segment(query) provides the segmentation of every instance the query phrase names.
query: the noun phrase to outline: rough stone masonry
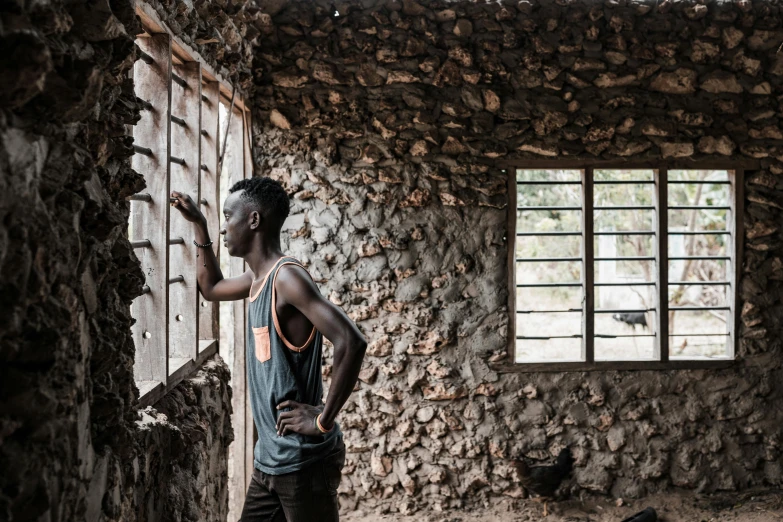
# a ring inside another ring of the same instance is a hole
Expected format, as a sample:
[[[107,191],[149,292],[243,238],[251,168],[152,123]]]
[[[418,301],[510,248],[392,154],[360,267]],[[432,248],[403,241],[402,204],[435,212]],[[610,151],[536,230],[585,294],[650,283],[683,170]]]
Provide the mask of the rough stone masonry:
[[[299,1],[213,2],[151,2],[173,31],[251,96],[255,112],[256,172],[283,180],[294,199],[287,247],[307,263],[329,298],[345,307],[372,341],[361,383],[341,418],[350,452],[341,493],[343,506],[405,512],[475,505],[500,495],[520,496],[507,459],[518,454],[544,459],[568,444],[578,457],[575,479],[566,489],[633,497],[677,487],[708,491],[781,486],[782,369],[781,328],[783,157],[780,111],[783,30],[779,2],[589,2]],[[12,520],[220,520],[226,513],[225,454],[230,439],[228,373],[217,358],[151,409],[136,410],[129,303],[140,291],[143,277],[126,236],[128,208],[123,198],[143,189],[143,180],[130,169],[131,141],[124,131],[140,111],[127,72],[135,59],[132,38],[140,29],[128,0],[43,0],[35,3],[5,2],[0,10],[0,407],[0,518]],[[559,158],[625,161],[753,159],[759,167],[747,175],[739,362],[729,370],[539,374],[501,374],[491,366],[502,359],[506,342],[506,181],[497,161],[516,158]]]
[[[257,164],[261,173],[282,180],[295,201],[287,247],[308,264],[330,299],[346,308],[372,342],[360,385],[341,416],[350,453],[341,490],[343,506],[404,512],[470,506],[496,495],[522,496],[507,460],[521,454],[545,460],[569,445],[578,457],[571,489],[635,497],[675,487],[712,491],[782,485],[781,322],[783,163],[780,98],[783,79],[783,32],[779,2],[581,2],[577,1],[449,2],[401,1],[277,2],[260,34],[254,62]],[[737,366],[727,370],[514,374],[497,373],[492,364],[503,360],[507,339],[507,187],[498,161],[528,158],[610,160],[620,167],[627,162],[668,160],[698,167],[700,160],[754,159],[758,167],[747,172],[741,330]]]
[[[134,348],[130,332],[130,301],[141,292],[143,276],[127,236],[129,206],[124,198],[145,188],[142,177],[130,169],[132,143],[125,126],[138,120],[140,107],[128,74],[135,58],[133,37],[142,31],[130,0],[43,1],[0,3],[0,340],[0,521],[223,520],[228,510],[227,447],[231,441],[229,372],[217,356],[152,407],[138,412],[138,393],[133,383]],[[186,43],[214,41],[211,47],[200,47],[202,54],[240,86],[249,81],[249,43],[237,35],[248,15],[242,6],[220,8],[207,2],[172,2],[153,6]]]

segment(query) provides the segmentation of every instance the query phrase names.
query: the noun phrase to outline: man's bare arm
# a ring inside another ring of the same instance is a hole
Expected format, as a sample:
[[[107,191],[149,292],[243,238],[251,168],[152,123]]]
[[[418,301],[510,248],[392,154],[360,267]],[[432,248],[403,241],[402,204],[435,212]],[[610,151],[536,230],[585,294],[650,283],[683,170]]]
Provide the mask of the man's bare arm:
[[[332,342],[334,349],[332,380],[324,409],[321,415],[321,423],[325,429],[330,429],[338,413],[350,395],[357,381],[367,345],[366,340],[353,321],[347,316],[343,310],[323,297],[315,284],[305,270],[295,265],[286,265],[280,269],[275,285],[279,306],[291,305],[303,313],[319,332]],[[280,415],[284,418],[285,413]]]
[[[248,297],[253,279],[252,270],[245,271],[242,275],[230,278],[224,278],[212,246],[205,248],[198,248],[197,276],[198,286],[203,297],[208,301],[226,301],[239,300]],[[172,207],[180,211],[183,217],[194,224],[195,234],[195,241],[199,244],[208,244],[210,240],[205,218],[189,195],[174,191],[171,196],[177,199],[172,203]]]

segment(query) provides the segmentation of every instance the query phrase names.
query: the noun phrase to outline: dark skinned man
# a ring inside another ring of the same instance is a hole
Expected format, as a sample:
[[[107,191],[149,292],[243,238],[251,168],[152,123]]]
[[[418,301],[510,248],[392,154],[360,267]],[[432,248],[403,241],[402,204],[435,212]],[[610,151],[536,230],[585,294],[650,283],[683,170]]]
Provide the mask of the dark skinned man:
[[[195,225],[195,242],[200,256],[197,275],[200,292],[208,301],[225,301],[249,298],[247,344],[247,380],[254,420],[259,436],[254,452],[254,470],[241,517],[241,521],[335,521],[339,519],[336,493],[345,457],[345,448],[336,417],[356,384],[366,348],[366,341],[356,326],[341,309],[323,297],[307,271],[296,259],[284,255],[280,246],[280,230],[289,212],[289,199],[282,186],[270,178],[261,177],[239,181],[230,190],[223,208],[225,222],[220,232],[229,255],[243,258],[250,269],[240,276],[224,279],[212,249],[204,217],[193,200],[186,194],[172,192],[172,206]],[[334,344],[332,383],[324,406],[322,402],[321,356],[323,335]]]

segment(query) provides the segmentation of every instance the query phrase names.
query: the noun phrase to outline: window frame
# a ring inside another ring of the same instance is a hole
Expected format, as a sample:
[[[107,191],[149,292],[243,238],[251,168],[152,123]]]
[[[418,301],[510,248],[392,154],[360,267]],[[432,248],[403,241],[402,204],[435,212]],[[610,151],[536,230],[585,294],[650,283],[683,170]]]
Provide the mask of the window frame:
[[[729,160],[624,162],[613,160],[525,160],[505,162],[498,165],[506,175],[508,195],[506,241],[507,246],[508,318],[506,354],[503,360],[489,363],[492,369],[501,373],[636,370],[676,370],[729,368],[737,362],[741,305],[738,288],[741,277],[744,237],[744,193],[745,171],[761,169],[759,161],[733,158]],[[515,254],[517,192],[516,174],[517,169],[572,169],[581,171],[582,205],[581,217],[582,223],[582,287],[584,291],[582,354],[584,361],[516,362],[516,258]],[[592,211],[593,203],[593,173],[595,169],[645,169],[654,171],[654,208],[656,295],[656,327],[654,351],[660,360],[610,361],[594,360],[594,243]],[[668,298],[662,303],[663,290],[668,295],[668,212],[659,212],[662,203],[668,207],[668,183],[662,183],[668,170],[724,170],[729,172],[729,202],[732,219],[727,225],[731,238],[728,280],[730,289],[728,330],[730,353],[723,359],[686,359],[670,360],[669,355],[669,335],[660,334],[668,331]],[[657,241],[660,230],[666,231],[665,241]]]
[[[168,57],[161,49],[159,59],[168,61],[162,65],[168,72],[168,93],[161,92],[161,99],[168,95],[168,104],[161,127],[165,126],[167,135],[158,138],[158,150],[165,144],[167,161],[157,160],[159,174],[166,174],[165,187],[157,186],[156,194],[151,195],[150,185],[140,193],[127,197],[128,201],[151,204],[156,200],[167,198],[171,189],[172,163],[178,163],[178,158],[172,153],[177,141],[180,146],[184,138],[175,140],[174,135],[187,115],[198,119],[198,129],[192,129],[188,155],[198,154],[196,165],[198,191],[194,198],[205,212],[211,237],[215,243],[216,256],[220,256],[219,239],[220,181],[219,158],[226,136],[220,135],[219,108],[220,103],[232,106],[233,119],[241,119],[241,148],[239,161],[244,165],[240,176],[252,178],[251,129],[250,112],[242,96],[227,79],[217,72],[195,51],[179,39],[159,18],[152,7],[142,2],[136,2],[135,11],[141,20],[143,31],[135,37],[155,38],[163,42],[162,49],[168,48]],[[172,322],[169,289],[173,282],[170,264],[171,253],[167,249],[163,262],[169,283],[166,288],[163,306],[158,305],[156,309],[165,319],[142,324],[140,320],[132,327],[137,360],[147,357],[157,368],[150,371],[155,378],[148,380],[139,379],[134,365],[134,379],[139,389],[139,409],[154,404],[170,390],[198,370],[207,359],[219,352],[220,325],[218,315],[218,304],[204,301],[196,285],[192,284],[195,295],[188,298],[195,310],[188,310],[188,320],[195,321],[195,346],[178,347],[179,359],[172,352],[169,329]],[[192,94],[198,102],[198,115],[173,114],[172,90],[174,81],[184,87],[182,75],[176,73],[175,68],[192,71],[186,80],[189,88],[197,87]],[[162,234],[166,245],[185,245],[181,248],[195,249],[184,230],[177,231],[174,237],[169,204],[158,205],[157,219],[164,221]],[[143,350],[137,341],[143,326],[165,333],[165,341],[152,350]],[[240,325],[235,325],[234,352],[244,355],[244,304],[239,302]],[[129,237],[134,249],[149,248],[151,243],[147,238]],[[135,156],[155,154],[145,144],[134,140]],[[134,66],[154,63],[155,58],[137,50],[138,59]],[[202,111],[213,104],[208,125],[214,124],[214,132],[206,128]],[[239,375],[244,375],[244,357],[238,357],[234,364],[241,366]],[[143,294],[133,300],[135,304],[152,290],[145,284]],[[203,194],[203,188],[212,184],[216,185]],[[200,258],[190,261],[194,269]],[[155,109],[149,103],[145,110]],[[176,368],[171,368],[172,361],[176,361]],[[133,86],[138,96],[139,91],[138,86]],[[140,173],[147,178],[149,171]],[[212,178],[204,184],[206,176]],[[164,151],[157,155],[162,159]],[[213,339],[201,339],[206,335]],[[232,368],[232,375],[238,368]],[[195,269],[191,277],[195,279]]]

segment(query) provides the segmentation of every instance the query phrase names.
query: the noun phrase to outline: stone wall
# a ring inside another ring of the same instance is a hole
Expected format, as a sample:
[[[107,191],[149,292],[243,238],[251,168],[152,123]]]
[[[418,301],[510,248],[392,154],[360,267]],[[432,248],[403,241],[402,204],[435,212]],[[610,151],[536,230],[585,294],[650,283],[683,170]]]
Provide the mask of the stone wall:
[[[346,309],[371,341],[359,386],[340,417],[350,451],[341,488],[342,507],[407,512],[477,504],[494,495],[522,496],[507,463],[517,454],[545,460],[569,445],[577,457],[574,479],[565,489],[635,497],[676,487],[709,491],[781,486],[782,363],[780,332],[783,255],[780,226],[783,215],[783,139],[779,119],[783,68],[781,14],[778,2],[527,2],[364,1],[270,3],[255,58],[256,171],[282,180],[294,199],[285,247],[307,264],[326,296]],[[747,172],[740,342],[737,366],[727,370],[499,374],[492,365],[504,361],[507,338],[507,187],[500,161],[544,158],[654,162],[664,160],[697,167],[700,160],[753,160],[758,167]]]
[[[0,520],[216,520],[226,516],[226,452],[231,440],[229,374],[218,356],[152,408],[139,413],[132,376],[134,348],[130,332],[130,301],[141,292],[143,275],[126,236],[129,209],[124,197],[144,189],[144,180],[130,169],[131,144],[125,126],[137,121],[139,109],[127,74],[134,61],[133,35],[141,31],[130,1],[75,1],[45,0],[38,2],[4,2],[0,8],[0,232]],[[204,2],[156,6],[164,19],[171,18],[173,30],[212,60],[225,64],[222,73],[246,84],[249,78],[248,40],[237,40],[236,31],[247,33],[244,7],[229,7],[227,14]]]

